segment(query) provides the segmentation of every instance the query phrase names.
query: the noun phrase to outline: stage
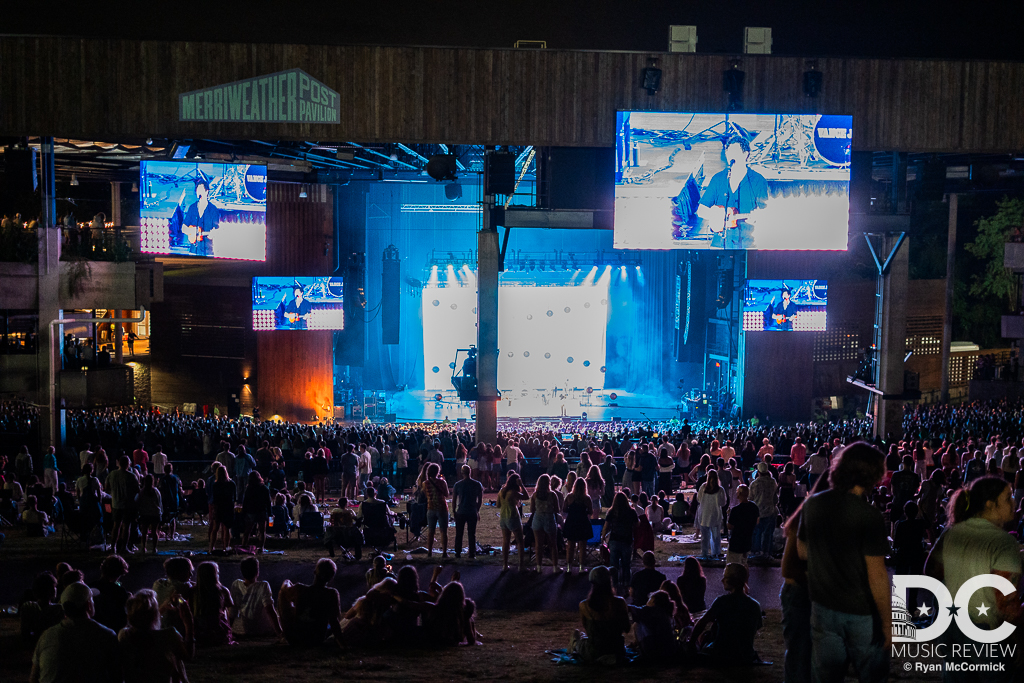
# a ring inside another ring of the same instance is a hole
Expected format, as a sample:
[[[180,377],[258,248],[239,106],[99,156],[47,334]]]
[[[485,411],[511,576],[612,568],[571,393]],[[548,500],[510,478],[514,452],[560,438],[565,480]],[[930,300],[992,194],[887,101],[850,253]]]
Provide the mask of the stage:
[[[585,389],[556,390],[523,390],[503,391],[497,410],[499,422],[504,418],[529,419],[544,421],[558,420],[562,418],[593,421],[609,421],[616,419],[638,421],[648,420],[659,421],[689,416],[689,412],[681,414],[679,397],[629,393],[615,390],[601,390],[588,394]],[[441,392],[421,391],[407,391],[397,393],[387,399],[388,412],[395,414],[398,422],[453,421],[460,419],[472,421],[475,413],[475,404],[460,402],[454,389]],[[439,392],[442,399],[435,400]]]

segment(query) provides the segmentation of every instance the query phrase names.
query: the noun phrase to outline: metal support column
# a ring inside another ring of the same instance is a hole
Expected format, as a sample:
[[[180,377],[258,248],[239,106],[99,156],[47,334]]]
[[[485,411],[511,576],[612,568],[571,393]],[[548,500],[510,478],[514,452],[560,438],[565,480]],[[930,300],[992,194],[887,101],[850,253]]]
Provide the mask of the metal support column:
[[[477,371],[478,399],[476,405],[476,442],[496,443],[498,390],[497,383],[498,337],[498,283],[500,264],[500,252],[499,237],[495,226],[491,222],[491,210],[494,206],[495,196],[487,193],[483,197],[483,221],[478,237],[478,259],[477,270],[478,304],[477,345],[478,350]]]
[[[958,195],[954,193],[948,195],[948,226],[945,301],[941,357],[941,402],[949,402],[949,365],[952,336],[952,311],[954,288],[954,277],[956,250],[956,242],[958,207]]]

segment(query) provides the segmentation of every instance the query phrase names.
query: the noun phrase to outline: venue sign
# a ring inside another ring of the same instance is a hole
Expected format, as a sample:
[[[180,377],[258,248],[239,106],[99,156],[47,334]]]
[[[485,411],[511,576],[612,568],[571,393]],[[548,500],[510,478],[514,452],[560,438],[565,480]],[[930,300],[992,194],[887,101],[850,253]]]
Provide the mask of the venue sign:
[[[284,71],[179,94],[179,121],[340,124],[340,95],[299,68]]]

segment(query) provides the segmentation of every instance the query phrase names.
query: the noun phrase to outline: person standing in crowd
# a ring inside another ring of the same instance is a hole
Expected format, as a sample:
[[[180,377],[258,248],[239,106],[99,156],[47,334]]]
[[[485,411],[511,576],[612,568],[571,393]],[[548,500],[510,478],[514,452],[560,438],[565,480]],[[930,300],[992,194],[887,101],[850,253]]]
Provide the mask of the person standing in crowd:
[[[87,442],[84,447],[79,453],[80,467],[83,468],[92,461],[93,455],[91,448],[91,444]]]
[[[140,472],[144,474],[148,472],[148,467],[150,459],[147,451],[145,451],[144,444],[141,440],[136,444],[136,448],[132,454],[132,463],[138,468]]]
[[[62,592],[60,601],[65,615],[60,623],[44,631],[36,645],[32,658],[30,683],[55,683],[63,681],[108,681],[113,682],[122,680],[122,664],[119,652],[117,633],[93,620],[95,610],[92,591],[85,583],[78,582],[70,585]]]
[[[773,535],[778,513],[777,503],[778,491],[778,485],[771,475],[771,466],[767,463],[762,461],[757,464],[757,476],[749,486],[751,502],[757,505],[759,512],[759,517],[754,533],[752,548],[752,558],[770,559],[772,555]]]
[[[111,543],[116,553],[123,553],[127,551],[132,527],[137,517],[136,497],[140,490],[140,483],[131,467],[128,456],[123,455],[118,458],[118,469],[108,475],[106,481],[106,489],[111,497],[111,506],[113,518],[113,527],[111,533]]]
[[[515,538],[519,560],[519,572],[525,570],[525,555],[522,519],[520,509],[521,502],[527,498],[527,492],[518,473],[514,472],[509,474],[505,485],[499,492],[497,498],[499,510],[499,524],[502,534],[502,557],[503,563],[502,572],[509,570],[508,560],[511,538]]]
[[[723,508],[727,503],[728,497],[724,488],[720,485],[718,471],[714,469],[708,469],[706,480],[700,487],[696,495],[699,505],[697,518],[694,523],[700,528],[701,538],[701,557],[707,559],[717,558],[721,553],[722,548]]]
[[[887,680],[889,651],[892,637],[890,583],[884,560],[890,548],[882,514],[865,500],[864,496],[876,486],[885,472],[884,455],[866,442],[857,442],[839,450],[829,476],[831,488],[807,499],[803,506],[798,529],[798,555],[807,562],[808,585],[811,599],[812,653],[812,676],[815,683],[842,683],[850,663],[862,682]]]
[[[424,472],[425,477],[421,487],[427,499],[428,554],[433,555],[435,531],[439,526],[441,541],[442,558],[448,558],[448,532],[449,512],[446,499],[449,495],[449,489],[447,484],[440,473],[440,467],[437,463],[431,462],[426,467]]]
[[[471,561],[476,558],[476,531],[483,499],[483,484],[471,478],[471,469],[466,465],[461,465],[461,478],[453,487],[452,507],[454,512],[456,527],[454,552],[456,559],[461,558],[463,536],[463,532],[468,526],[468,557]]]
[[[973,592],[967,605],[958,605],[969,614],[971,622],[981,630],[990,631],[1001,627],[1007,622],[1019,625],[1024,611],[1021,593],[1015,590],[1023,574],[1019,543],[1004,528],[1015,518],[1010,486],[1004,479],[995,477],[980,477],[955,493],[949,503],[948,517],[950,524],[937,541],[927,560],[925,573],[943,582],[953,597],[968,580],[981,575],[993,574],[1006,580],[1005,591],[985,587]],[[946,674],[946,681],[1012,681],[1015,665],[1011,656],[983,649],[982,653],[974,652],[971,663],[994,665],[992,673],[951,672]],[[964,660],[954,654],[954,648],[964,649],[974,647],[976,642],[962,632],[957,622],[953,619],[944,634],[948,662]]]
[[[606,539],[609,550],[612,576],[616,585],[624,588],[630,586],[634,535],[639,522],[639,517],[630,504],[630,499],[621,491],[615,494],[611,507],[606,515],[605,522],[601,533],[602,539]]]
[[[164,475],[166,467],[168,463],[168,459],[166,455],[163,451],[162,445],[157,444],[154,452],[151,456],[151,472],[158,477]]]
[[[759,507],[754,503],[749,501],[749,489],[747,485],[740,484],[736,490],[738,504],[730,509],[727,525],[730,532],[728,550],[726,556],[726,562],[747,565],[747,555],[752,548],[754,532],[760,516]]]
[[[557,516],[561,511],[559,503],[559,498],[551,488],[551,478],[543,473],[538,480],[533,495],[530,499],[531,527],[534,533],[534,549],[536,557],[538,575],[542,571],[544,551],[549,551],[553,567],[553,573],[560,573],[557,540]]]
[[[342,475],[342,497],[354,500],[357,496],[358,487],[359,457],[354,451],[354,446],[351,444],[347,444],[345,453],[340,457],[340,464]]]
[[[43,486],[50,489],[52,494],[56,493],[58,489],[58,476],[60,472],[56,460],[55,449],[51,445],[47,450],[43,457],[43,469],[44,473]]]

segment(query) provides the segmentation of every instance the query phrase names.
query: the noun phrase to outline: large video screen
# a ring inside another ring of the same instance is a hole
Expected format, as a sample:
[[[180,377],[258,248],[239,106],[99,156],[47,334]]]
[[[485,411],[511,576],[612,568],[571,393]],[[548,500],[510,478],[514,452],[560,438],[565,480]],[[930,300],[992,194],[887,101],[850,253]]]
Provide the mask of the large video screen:
[[[852,121],[851,116],[823,115],[728,114],[619,111],[617,117],[617,143],[615,176],[614,247],[624,249],[750,249],[773,250],[843,250],[847,249]]]
[[[343,279],[339,277],[313,277],[254,277],[252,282],[253,326],[254,331],[287,330],[344,330],[343,291]]]
[[[140,173],[141,215],[141,251],[148,253],[199,257],[266,261],[266,245],[267,167],[260,165],[201,163],[182,161],[142,161]]]
[[[744,299],[743,326],[744,331],[826,331],[827,313],[827,280],[747,280]]]

